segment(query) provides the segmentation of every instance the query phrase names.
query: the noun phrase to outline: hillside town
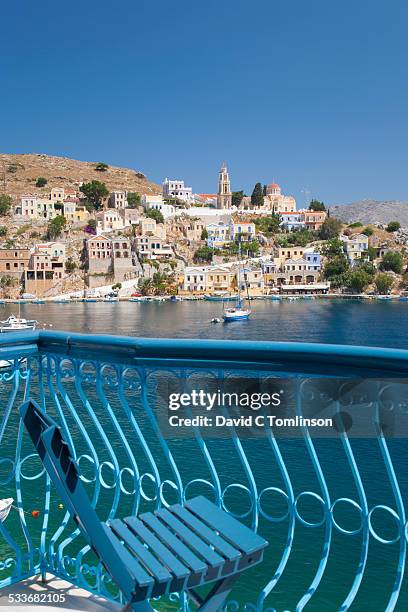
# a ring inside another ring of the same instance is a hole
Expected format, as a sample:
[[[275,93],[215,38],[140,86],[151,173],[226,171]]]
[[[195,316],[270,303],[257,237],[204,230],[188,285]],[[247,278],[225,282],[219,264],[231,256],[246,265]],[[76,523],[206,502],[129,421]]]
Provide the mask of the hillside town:
[[[160,189],[150,183],[143,193],[144,175],[138,172],[141,187],[138,192],[124,188],[108,189],[103,176],[110,171],[106,163],[98,163],[91,167],[90,180],[75,180],[48,187],[47,177],[32,176],[32,189],[19,195],[7,192],[7,173],[18,174],[18,165],[4,169],[3,192],[0,196],[0,286],[2,299],[35,298],[48,299],[116,295],[124,298],[134,296],[184,296],[190,298],[223,295],[241,290],[253,297],[307,295],[400,294],[408,283],[406,271],[406,231],[390,220],[387,226],[365,226],[357,221],[347,225],[332,217],[323,202],[314,199],[303,208],[298,208],[295,197],[285,194],[278,183],[256,184],[251,195],[232,189],[229,171],[225,162],[220,166],[215,193],[197,193],[181,179],[165,178]]]

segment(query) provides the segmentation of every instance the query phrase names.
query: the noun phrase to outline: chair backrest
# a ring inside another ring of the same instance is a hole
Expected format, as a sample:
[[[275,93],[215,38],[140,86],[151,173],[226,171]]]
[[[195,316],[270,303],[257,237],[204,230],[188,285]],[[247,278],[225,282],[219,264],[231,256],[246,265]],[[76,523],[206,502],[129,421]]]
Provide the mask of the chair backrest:
[[[64,439],[60,428],[33,400],[24,403],[20,408],[21,417],[44,466],[57,490],[60,497],[90,545],[114,580],[127,598],[131,599],[136,587],[135,580],[129,571],[121,556],[108,536],[108,532],[102,525],[95,510],[92,506],[82,482],[75,460],[71,453],[69,446]]]

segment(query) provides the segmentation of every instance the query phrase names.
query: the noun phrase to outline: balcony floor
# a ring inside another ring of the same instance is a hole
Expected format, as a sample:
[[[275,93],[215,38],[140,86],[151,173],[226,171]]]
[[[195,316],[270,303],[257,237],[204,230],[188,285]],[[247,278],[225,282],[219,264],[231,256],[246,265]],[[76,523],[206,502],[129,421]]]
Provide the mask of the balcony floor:
[[[48,612],[66,610],[97,612],[119,611],[121,607],[101,597],[96,596],[83,589],[77,587],[66,581],[56,577],[51,574],[47,574],[47,584],[43,585],[40,580],[39,576],[34,577],[12,585],[1,590],[0,603],[0,608],[4,607],[11,612],[12,611],[24,612],[26,610],[31,612],[35,609],[36,612]],[[65,595],[65,602],[43,603],[11,603],[9,599],[9,594],[25,596],[33,596],[34,594],[61,595]]]

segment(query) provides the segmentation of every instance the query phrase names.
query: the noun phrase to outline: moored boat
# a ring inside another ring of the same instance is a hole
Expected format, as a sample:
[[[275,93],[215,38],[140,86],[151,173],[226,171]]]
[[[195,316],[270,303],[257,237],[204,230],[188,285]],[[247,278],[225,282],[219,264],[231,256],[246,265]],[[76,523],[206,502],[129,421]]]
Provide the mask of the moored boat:
[[[18,318],[14,315],[10,315],[6,320],[0,322],[0,333],[12,332],[25,331],[31,331],[35,329],[39,321],[34,320],[30,320],[23,318]]]

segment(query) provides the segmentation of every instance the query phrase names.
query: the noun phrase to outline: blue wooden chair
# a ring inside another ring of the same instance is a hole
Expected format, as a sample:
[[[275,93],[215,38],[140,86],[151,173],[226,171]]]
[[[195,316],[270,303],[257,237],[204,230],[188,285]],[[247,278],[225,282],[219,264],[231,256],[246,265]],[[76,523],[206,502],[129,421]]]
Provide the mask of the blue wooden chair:
[[[124,609],[133,609],[141,612],[154,610],[148,602],[150,598],[184,590],[201,611],[212,612],[220,608],[242,571],[262,561],[264,550],[268,542],[202,496],[187,501],[184,506],[179,504],[134,516],[101,522],[90,502],[80,477],[76,462],[57,424],[31,400],[20,406],[21,416],[40,457],[59,495],[89,544],[122,592],[126,602]],[[195,588],[210,583],[214,583],[206,596],[201,598]]]

